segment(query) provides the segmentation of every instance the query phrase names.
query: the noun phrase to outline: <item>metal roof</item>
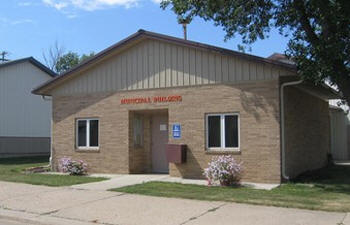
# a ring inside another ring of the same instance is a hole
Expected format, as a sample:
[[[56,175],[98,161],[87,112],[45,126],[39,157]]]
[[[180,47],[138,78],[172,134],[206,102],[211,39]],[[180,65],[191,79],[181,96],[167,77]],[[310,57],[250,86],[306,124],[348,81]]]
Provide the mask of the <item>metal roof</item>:
[[[1,68],[13,65],[24,62],[29,62],[40,69],[41,70],[46,73],[52,77],[56,77],[57,75],[57,74],[48,68],[40,62],[33,57],[28,57],[26,58],[25,58],[14,60],[8,62],[2,63],[0,63],[0,68]]]

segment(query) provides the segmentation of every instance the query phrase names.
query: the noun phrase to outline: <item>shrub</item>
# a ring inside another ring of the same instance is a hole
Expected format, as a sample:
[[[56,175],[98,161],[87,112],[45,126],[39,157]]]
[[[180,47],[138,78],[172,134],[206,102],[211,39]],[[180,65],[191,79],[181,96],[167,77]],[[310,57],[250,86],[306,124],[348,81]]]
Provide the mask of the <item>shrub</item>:
[[[84,161],[80,160],[75,161],[68,157],[64,157],[60,159],[59,164],[59,171],[61,172],[68,173],[71,175],[83,175],[87,174],[87,165]]]
[[[204,169],[204,173],[203,173],[206,177],[208,181],[208,185],[212,185],[218,182],[223,186],[230,186],[239,184],[241,178],[242,172],[242,163],[238,163],[232,156],[224,155],[220,156],[213,157],[213,158],[209,164],[208,162],[208,168]]]
[[[59,160],[58,169],[59,172],[67,173],[68,171],[68,167],[71,161],[72,161],[71,158],[67,157],[64,157]]]

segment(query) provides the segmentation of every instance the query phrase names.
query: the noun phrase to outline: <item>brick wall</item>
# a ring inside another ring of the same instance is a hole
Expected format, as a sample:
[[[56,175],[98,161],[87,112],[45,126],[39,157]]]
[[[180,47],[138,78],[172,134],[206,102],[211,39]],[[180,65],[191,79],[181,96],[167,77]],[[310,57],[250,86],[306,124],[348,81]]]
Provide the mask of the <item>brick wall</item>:
[[[187,163],[180,165],[171,164],[169,173],[173,176],[181,176],[189,178],[201,178],[203,170],[211,158],[221,153],[207,152],[205,148],[205,113],[217,113],[238,112],[240,116],[240,152],[232,152],[224,154],[233,154],[236,159],[243,162],[245,172],[243,177],[244,181],[280,183],[280,135],[279,112],[279,93],[277,80],[268,82],[250,83],[231,85],[213,85],[123,92],[105,93],[77,96],[53,96],[53,150],[54,166],[57,167],[57,160],[61,157],[66,156],[87,161],[91,172],[112,173],[147,172],[151,166],[150,150],[140,149],[134,149],[132,141],[132,131],[129,121],[131,121],[133,111],[146,110],[168,110],[169,122],[169,128],[174,123],[180,123],[182,127],[182,137],[179,141],[172,138],[169,130],[169,143],[186,143],[188,147]],[[75,149],[75,118],[96,117],[100,118],[100,146],[98,151],[82,151]],[[121,105],[119,101],[123,98],[162,96],[182,95],[182,102],[147,104]]]
[[[285,90],[285,129],[286,165],[286,174],[292,178],[305,171],[312,170],[325,166],[327,161],[327,153],[330,152],[330,128],[329,107],[327,102],[304,92],[294,87],[287,87]]]

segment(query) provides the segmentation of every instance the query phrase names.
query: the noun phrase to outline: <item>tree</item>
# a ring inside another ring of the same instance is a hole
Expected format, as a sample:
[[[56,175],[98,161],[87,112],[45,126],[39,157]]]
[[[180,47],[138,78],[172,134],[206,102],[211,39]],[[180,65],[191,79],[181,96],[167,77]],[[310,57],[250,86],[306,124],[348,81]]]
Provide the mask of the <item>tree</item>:
[[[84,54],[80,56],[80,62],[82,62],[86,60],[95,55],[95,53],[93,52],[88,53],[90,54]]]
[[[280,34],[290,38],[286,52],[287,56],[295,61],[298,72],[304,80],[312,81],[316,84],[322,83],[327,79],[332,85],[336,85],[345,100],[349,106],[350,100],[350,0],[163,0],[160,7],[164,9],[170,6],[178,17],[190,20],[197,16],[207,21],[213,21],[216,26],[222,26],[226,33],[225,40],[232,38],[237,34],[241,35],[243,44],[248,45],[255,42],[258,39],[264,39],[268,37],[271,28],[277,28]]]
[[[62,74],[83,61],[95,55],[94,51],[89,53],[90,54],[82,54],[81,56],[77,53],[70,51],[66,53],[65,47],[59,44],[57,40],[47,51],[43,51],[43,58],[45,63],[47,67],[59,74]]]
[[[56,72],[60,74],[61,74],[67,71],[76,65],[79,64],[80,60],[80,58],[78,54],[73,52],[68,52],[60,57],[56,63],[55,68]]]
[[[59,59],[64,55],[65,49],[63,46],[58,43],[58,41],[55,41],[54,45],[50,47],[49,48],[45,53],[45,50],[42,54],[44,61],[47,67],[52,70],[56,72],[56,65]]]
[[[55,71],[59,74],[66,72],[75,66],[91,57],[95,55],[94,51],[89,54],[84,54],[80,56],[79,55],[78,53],[72,52],[71,51],[61,56],[57,61],[55,67]]]

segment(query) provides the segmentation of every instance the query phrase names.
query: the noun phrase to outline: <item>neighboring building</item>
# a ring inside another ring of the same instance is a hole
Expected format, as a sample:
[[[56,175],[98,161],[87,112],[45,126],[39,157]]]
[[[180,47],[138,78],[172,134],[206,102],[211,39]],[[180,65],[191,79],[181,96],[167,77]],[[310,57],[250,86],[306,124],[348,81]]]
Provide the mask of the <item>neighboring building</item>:
[[[49,155],[50,151],[50,134],[51,112],[51,101],[45,101],[39,96],[34,95],[30,92],[38,85],[49,80],[56,74],[50,70],[32,57],[29,57],[0,64],[0,157],[11,157],[35,155]]]
[[[299,83],[294,65],[203,44],[146,31],[141,30],[103,51],[64,74],[43,84],[34,90],[35,94],[52,96],[53,106],[53,138],[52,145],[53,168],[57,169],[59,159],[65,156],[83,160],[88,163],[91,172],[110,173],[168,173],[172,176],[181,176],[187,178],[201,178],[203,171],[212,157],[221,154],[230,154],[244,163],[244,181],[280,183],[283,178],[294,177],[304,171],[319,168],[326,165],[330,144],[330,134],[328,99],[338,97],[326,88]],[[168,163],[166,156],[165,147],[167,143],[187,145],[187,161],[182,163]],[[284,95],[283,101],[279,98]]]
[[[331,149],[332,157],[336,162],[343,161],[350,161],[350,119],[349,106],[342,104],[338,107],[339,99],[337,100],[329,100],[330,107],[331,127]]]

